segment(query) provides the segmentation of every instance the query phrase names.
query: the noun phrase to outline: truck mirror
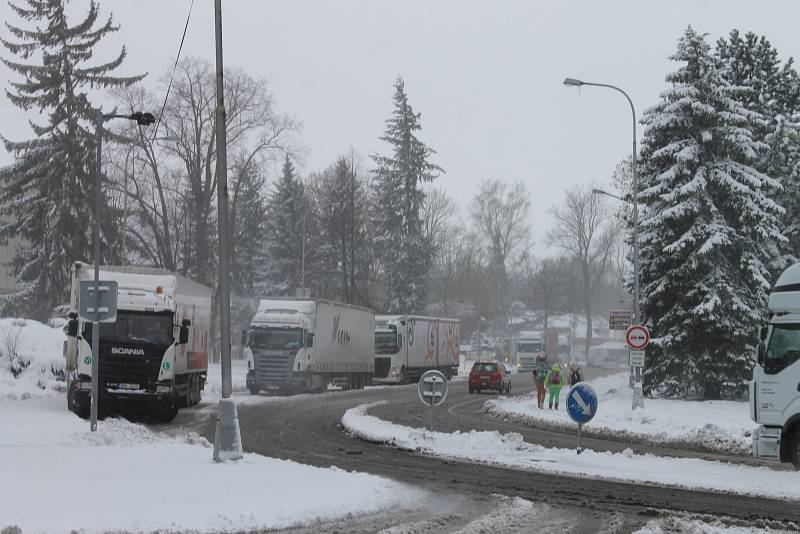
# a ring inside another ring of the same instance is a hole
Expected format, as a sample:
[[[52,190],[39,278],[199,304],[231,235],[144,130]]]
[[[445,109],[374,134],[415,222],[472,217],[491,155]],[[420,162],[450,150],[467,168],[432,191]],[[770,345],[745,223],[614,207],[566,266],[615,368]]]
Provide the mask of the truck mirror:
[[[183,319],[181,323],[183,325],[181,326],[187,327],[187,328],[191,326],[191,320],[189,319]]]
[[[188,343],[189,337],[189,329],[187,325],[181,325],[179,331],[179,344],[183,345]]]
[[[764,343],[759,343],[757,347],[757,364],[763,367],[765,363],[766,357],[765,359],[766,354],[765,347]]]
[[[247,329],[243,329],[241,332],[241,343],[244,347],[248,345],[248,333]]]
[[[309,347],[313,347],[314,341],[314,335],[312,334],[307,336],[306,346]]]
[[[77,337],[79,328],[79,323],[77,319],[70,319],[67,324],[66,333],[67,337]]]
[[[767,336],[768,332],[768,328],[764,326],[760,327],[758,332],[759,338],[762,342],[766,341]]]

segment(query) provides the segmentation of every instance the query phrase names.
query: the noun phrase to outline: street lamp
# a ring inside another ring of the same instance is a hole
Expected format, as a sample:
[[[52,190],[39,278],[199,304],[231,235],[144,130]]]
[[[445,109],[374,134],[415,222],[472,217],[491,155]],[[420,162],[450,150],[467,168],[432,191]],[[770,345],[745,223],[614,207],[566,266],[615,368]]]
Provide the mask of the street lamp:
[[[608,196],[614,198],[623,202],[629,202],[629,200],[601,189],[593,188],[592,190],[592,194],[597,195],[603,195]]]
[[[100,301],[99,280],[99,265],[102,260],[101,255],[100,226],[102,202],[101,190],[102,186],[102,169],[101,165],[102,155],[102,134],[104,121],[112,119],[120,118],[134,121],[141,126],[145,126],[155,123],[155,118],[151,113],[137,112],[128,115],[120,114],[103,114],[102,110],[98,109],[95,116],[96,136],[95,201],[94,242],[94,256],[95,318],[97,319]],[[90,427],[91,431],[96,431],[97,425],[99,375],[99,322],[95,319],[92,325],[92,371],[91,390]]]
[[[573,78],[565,78],[563,84],[568,87],[576,87],[589,86],[602,87],[614,90],[622,94],[629,103],[632,115],[632,150],[631,165],[633,188],[632,198],[633,214],[634,276],[633,315],[633,324],[641,324],[640,307],[640,261],[639,238],[638,203],[637,147],[636,142],[636,114],[634,105],[628,94],[617,86],[599,83],[587,82]],[[634,393],[633,408],[637,407],[637,395],[635,388]],[[641,377],[636,376],[637,384],[640,385]],[[609,194],[600,190],[596,190],[601,192],[596,194]],[[643,405],[643,399],[640,404]]]

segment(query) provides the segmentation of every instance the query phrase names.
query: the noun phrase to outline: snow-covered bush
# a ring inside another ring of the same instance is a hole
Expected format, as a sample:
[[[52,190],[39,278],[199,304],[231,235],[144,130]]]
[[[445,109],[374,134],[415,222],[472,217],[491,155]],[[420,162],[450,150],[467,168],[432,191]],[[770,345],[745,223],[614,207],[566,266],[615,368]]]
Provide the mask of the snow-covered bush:
[[[57,394],[65,389],[65,361],[63,357],[63,346],[66,338],[57,321],[51,326],[27,319],[12,318],[0,320],[0,400],[49,396]]]

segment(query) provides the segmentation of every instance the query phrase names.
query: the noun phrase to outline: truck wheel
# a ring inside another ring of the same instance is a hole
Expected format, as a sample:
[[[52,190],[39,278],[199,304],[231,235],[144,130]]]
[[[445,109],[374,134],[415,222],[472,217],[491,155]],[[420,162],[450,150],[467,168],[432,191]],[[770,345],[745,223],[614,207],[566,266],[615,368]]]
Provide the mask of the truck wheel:
[[[791,460],[796,470],[800,470],[800,429],[796,429],[793,435],[791,443]]]

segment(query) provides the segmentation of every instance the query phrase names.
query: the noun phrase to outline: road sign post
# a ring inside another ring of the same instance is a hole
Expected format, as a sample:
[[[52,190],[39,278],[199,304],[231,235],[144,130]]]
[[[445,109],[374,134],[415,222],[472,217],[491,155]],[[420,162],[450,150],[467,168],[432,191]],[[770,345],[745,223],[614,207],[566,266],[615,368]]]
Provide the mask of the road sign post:
[[[650,334],[646,326],[642,325],[631,325],[626,332],[626,343],[630,351],[629,356],[629,361],[634,379],[633,382],[632,405],[632,409],[644,408],[644,401],[643,390],[641,381],[642,377],[642,372],[645,362],[645,350],[650,342]]]
[[[447,380],[444,374],[437,370],[429,370],[423,374],[418,383],[418,395],[422,403],[430,406],[430,426],[429,430],[433,432],[434,422],[434,408],[444,402],[447,396],[448,390],[448,385]]]
[[[567,396],[567,411],[570,418],[578,424],[577,437],[577,454],[582,453],[581,437],[583,424],[587,423],[593,418],[597,411],[598,405],[597,395],[594,389],[588,384],[583,382],[579,382],[570,389]]]
[[[98,270],[96,265],[95,270],[95,280],[89,281],[80,281],[79,288],[79,318],[83,321],[92,323],[92,374],[91,379],[90,430],[95,431],[97,426],[99,391],[99,353],[100,323],[116,321],[118,293],[118,285],[116,281],[98,281]]]

